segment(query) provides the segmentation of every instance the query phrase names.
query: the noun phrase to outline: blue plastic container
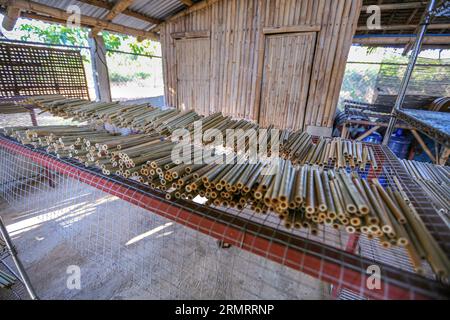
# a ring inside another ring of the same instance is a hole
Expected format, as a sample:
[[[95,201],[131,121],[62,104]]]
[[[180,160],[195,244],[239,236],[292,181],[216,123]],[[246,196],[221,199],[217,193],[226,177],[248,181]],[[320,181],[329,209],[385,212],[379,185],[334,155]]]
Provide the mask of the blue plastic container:
[[[382,135],[377,132],[373,132],[372,134],[362,140],[362,141],[370,143],[379,144],[381,144],[383,138]]]
[[[388,145],[389,147],[396,156],[401,159],[405,159],[407,156],[410,148],[411,142],[411,138],[407,137],[403,135],[403,132],[400,128],[397,132],[392,135],[389,141]]]

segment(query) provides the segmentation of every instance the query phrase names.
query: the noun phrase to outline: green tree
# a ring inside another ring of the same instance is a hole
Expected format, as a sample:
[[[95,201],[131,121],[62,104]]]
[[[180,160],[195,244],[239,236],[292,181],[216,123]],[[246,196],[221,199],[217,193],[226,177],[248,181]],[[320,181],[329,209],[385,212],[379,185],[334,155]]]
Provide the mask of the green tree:
[[[46,43],[63,45],[84,46],[88,46],[88,37],[89,31],[85,28],[72,28],[64,25],[48,24],[44,27],[38,26],[31,24],[21,24],[20,29],[24,34],[21,36],[21,40],[26,41],[37,38],[41,41]],[[121,49],[135,54],[154,55],[156,44],[148,40],[146,40],[139,42],[133,37],[103,31],[102,33],[107,50],[117,50]]]

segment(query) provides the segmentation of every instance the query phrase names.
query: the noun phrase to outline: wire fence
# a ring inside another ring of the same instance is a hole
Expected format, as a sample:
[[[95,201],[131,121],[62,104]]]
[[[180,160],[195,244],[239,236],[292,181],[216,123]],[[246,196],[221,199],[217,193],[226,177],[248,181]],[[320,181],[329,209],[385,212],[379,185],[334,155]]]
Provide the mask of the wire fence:
[[[344,100],[351,100],[393,106],[404,75],[407,67],[407,57],[404,57],[399,54],[394,54],[378,61],[373,61],[369,55],[359,59],[355,58],[347,63],[340,96],[339,109],[343,110],[344,104]],[[450,96],[450,59],[432,59],[420,57],[415,67],[408,87],[404,106],[408,108],[425,108],[438,97],[446,97]]]
[[[122,101],[162,96],[164,93],[164,89],[162,63],[162,57],[155,55],[139,54],[117,50],[107,50],[107,62],[111,89],[112,99],[116,101]],[[79,50],[83,60],[89,94],[92,100],[96,100],[96,96],[91,57],[90,48],[84,46],[60,45],[38,42],[0,39],[0,41],[8,43],[14,43],[51,48],[61,48],[69,50]]]
[[[164,94],[164,88],[162,66],[162,62],[160,57],[147,56],[115,51],[108,51],[107,58],[112,97],[113,100],[126,101],[124,100],[138,99],[161,96]]]

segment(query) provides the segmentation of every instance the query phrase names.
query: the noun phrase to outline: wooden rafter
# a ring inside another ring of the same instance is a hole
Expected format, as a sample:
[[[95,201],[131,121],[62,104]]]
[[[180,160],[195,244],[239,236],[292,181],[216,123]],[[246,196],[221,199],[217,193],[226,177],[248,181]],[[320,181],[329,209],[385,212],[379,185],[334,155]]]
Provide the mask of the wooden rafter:
[[[19,0],[0,0],[0,4],[4,7],[12,6],[20,9],[25,12],[24,16],[30,13],[34,13],[36,18],[42,17],[41,20],[54,21],[54,22],[58,21],[65,24],[71,15],[64,10],[52,7],[31,1]],[[81,14],[80,21],[81,25],[93,28],[99,28],[123,34],[127,34],[141,38],[145,38],[159,41],[159,37],[156,33],[132,28],[117,24],[112,23],[108,21],[87,16]]]
[[[427,2],[428,1],[419,1],[415,2],[403,3],[381,4],[378,4],[379,8],[383,11],[394,10],[411,9],[420,8],[426,6]],[[361,7],[361,11],[366,12],[368,7],[370,6],[366,5]]]
[[[156,25],[162,23],[162,20],[151,17],[126,8],[122,13],[122,14]],[[79,2],[87,4],[101,8],[109,10],[113,10],[112,9],[114,5],[113,5],[106,1],[102,0],[76,0]]]
[[[114,18],[120,14],[130,6],[134,0],[118,0],[112,7],[105,17],[105,20],[112,22]],[[98,34],[102,29],[98,27],[92,29],[92,33],[90,34]]]
[[[415,37],[411,36],[386,37],[384,36],[367,36],[362,37],[353,37],[353,43],[356,44],[368,46],[373,46],[396,45],[405,45],[410,42],[414,41]],[[424,45],[434,45],[442,47],[444,45],[449,47],[450,41],[450,36],[426,36],[424,39]]]
[[[110,11],[105,18],[106,20],[111,21],[118,15],[128,8],[133,2],[135,0],[118,0],[113,6]]]
[[[414,30],[418,27],[417,26],[416,24],[405,25],[407,24],[402,24],[398,25],[388,25],[382,26],[382,30],[386,31],[399,30],[397,31],[404,30]],[[445,29],[449,29],[450,28],[450,24],[430,24],[428,27],[429,30]],[[356,31],[369,31],[370,29],[369,27],[365,26],[358,26]]]
[[[193,5],[194,3],[190,0],[180,0],[182,3],[189,7]]]
[[[415,41],[413,39],[406,44],[402,54],[404,56],[406,56],[408,52],[412,49],[413,46]],[[418,13],[419,9],[420,8],[416,8],[410,15],[406,23],[407,25],[411,24],[412,21],[415,15]],[[414,33],[416,34],[419,27],[418,25]],[[426,11],[426,8],[423,10]]]

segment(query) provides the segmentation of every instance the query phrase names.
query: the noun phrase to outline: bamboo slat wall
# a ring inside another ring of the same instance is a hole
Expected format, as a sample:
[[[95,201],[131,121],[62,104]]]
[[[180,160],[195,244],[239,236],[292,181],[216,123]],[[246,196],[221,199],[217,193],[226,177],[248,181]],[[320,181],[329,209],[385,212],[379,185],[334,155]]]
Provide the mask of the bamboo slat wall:
[[[191,39],[177,40],[176,48],[178,65],[178,89],[177,87],[178,108],[184,111],[195,109],[200,114],[209,114],[209,94],[210,52],[210,40],[207,38],[202,38],[198,39]]]
[[[167,104],[178,108],[182,102],[185,108],[193,108],[200,113],[209,114],[220,111],[226,115],[260,121],[263,125],[274,123],[278,128],[305,129],[309,126],[332,127],[347,58],[357,24],[362,0],[210,0],[210,5],[162,25],[161,36],[163,51],[163,64]],[[197,64],[188,78],[182,75],[186,72],[185,62]],[[179,84],[189,79],[201,86],[196,91],[186,84]],[[190,50],[183,49],[185,39],[190,39],[192,45]],[[281,81],[273,86],[263,79]],[[204,85],[204,79],[209,79],[209,91]],[[271,55],[278,60],[270,67]],[[198,72],[210,72],[202,77]],[[285,38],[275,43],[277,37]],[[192,97],[188,95],[202,95],[202,97]]]

